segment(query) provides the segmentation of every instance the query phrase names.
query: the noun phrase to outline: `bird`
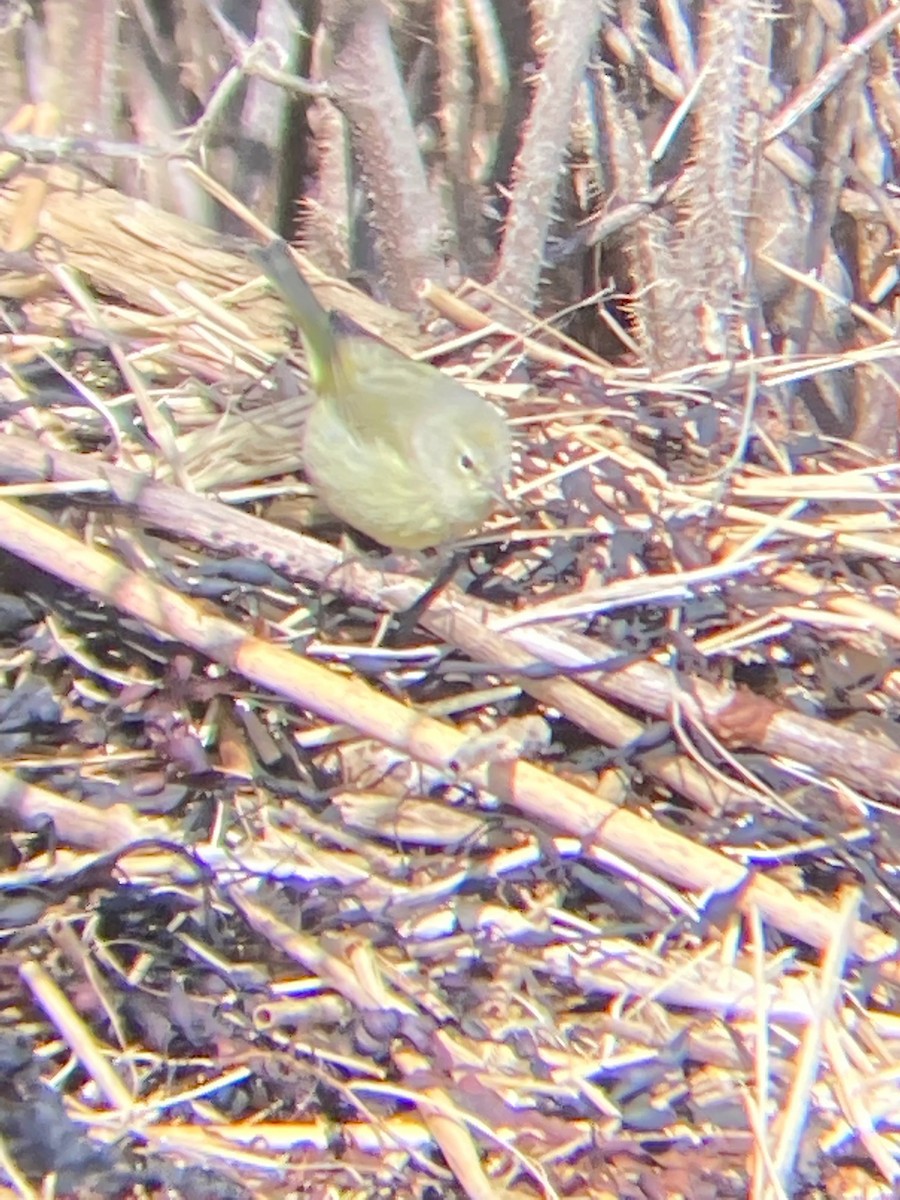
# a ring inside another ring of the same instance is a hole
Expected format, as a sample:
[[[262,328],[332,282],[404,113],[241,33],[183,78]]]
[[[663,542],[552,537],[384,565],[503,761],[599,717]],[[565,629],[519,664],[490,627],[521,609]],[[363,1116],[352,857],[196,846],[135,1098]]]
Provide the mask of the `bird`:
[[[512,459],[511,433],[504,415],[488,401],[430,364],[417,362],[372,337],[338,331],[296,265],[286,241],[276,238],[253,250],[251,256],[286,303],[298,325],[305,348],[314,398],[301,439],[305,474],[329,510],[342,521],[390,549],[417,551],[446,545],[478,528],[503,501]]]

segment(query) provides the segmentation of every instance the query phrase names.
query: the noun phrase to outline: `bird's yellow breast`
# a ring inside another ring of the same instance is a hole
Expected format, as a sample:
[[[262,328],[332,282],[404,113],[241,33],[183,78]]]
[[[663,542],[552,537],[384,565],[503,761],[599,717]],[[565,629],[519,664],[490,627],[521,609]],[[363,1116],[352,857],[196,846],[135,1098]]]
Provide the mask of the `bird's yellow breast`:
[[[454,540],[482,522],[494,507],[495,497],[467,479],[444,478],[426,462],[419,461],[405,439],[385,438],[369,429],[360,433],[349,429],[339,410],[328,397],[316,400],[307,420],[303,443],[305,471],[327,506],[340,519],[388,547],[417,550]]]

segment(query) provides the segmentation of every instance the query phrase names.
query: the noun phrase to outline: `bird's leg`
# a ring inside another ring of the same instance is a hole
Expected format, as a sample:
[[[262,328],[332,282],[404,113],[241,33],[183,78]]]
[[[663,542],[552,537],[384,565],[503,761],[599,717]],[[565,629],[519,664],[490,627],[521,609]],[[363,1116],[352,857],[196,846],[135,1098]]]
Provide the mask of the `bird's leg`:
[[[410,634],[429,605],[452,580],[465,560],[465,554],[458,551],[450,554],[440,565],[436,576],[417,600],[406,608],[394,614],[391,624],[392,640],[403,641]]]

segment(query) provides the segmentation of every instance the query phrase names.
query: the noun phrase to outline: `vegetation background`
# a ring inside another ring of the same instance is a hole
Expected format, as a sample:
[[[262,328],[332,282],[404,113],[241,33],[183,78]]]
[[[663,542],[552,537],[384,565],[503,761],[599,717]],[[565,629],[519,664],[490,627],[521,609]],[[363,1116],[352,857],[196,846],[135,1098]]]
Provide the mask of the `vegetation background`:
[[[96,0],[0,4],[0,549],[0,1177],[11,1196],[662,1197],[895,1195],[900,1172],[897,1114],[900,821],[897,292],[900,6],[881,0],[321,0]],[[452,583],[422,596],[440,562],[396,563],[312,520],[299,449],[306,378],[288,318],[248,261],[247,246],[275,229],[293,237],[314,287],[340,319],[464,378],[507,412],[518,445],[510,508],[463,548]]]

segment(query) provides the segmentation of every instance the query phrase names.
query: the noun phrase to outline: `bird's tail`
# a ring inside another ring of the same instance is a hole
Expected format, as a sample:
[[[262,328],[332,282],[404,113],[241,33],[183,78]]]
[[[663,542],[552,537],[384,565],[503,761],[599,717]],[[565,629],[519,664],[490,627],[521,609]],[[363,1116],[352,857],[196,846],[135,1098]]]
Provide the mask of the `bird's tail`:
[[[262,247],[253,247],[251,255],[281,296],[295,317],[302,335],[307,356],[311,382],[315,391],[320,394],[333,393],[336,343],[329,314],[319,302],[295,263],[287,242],[277,237]]]

